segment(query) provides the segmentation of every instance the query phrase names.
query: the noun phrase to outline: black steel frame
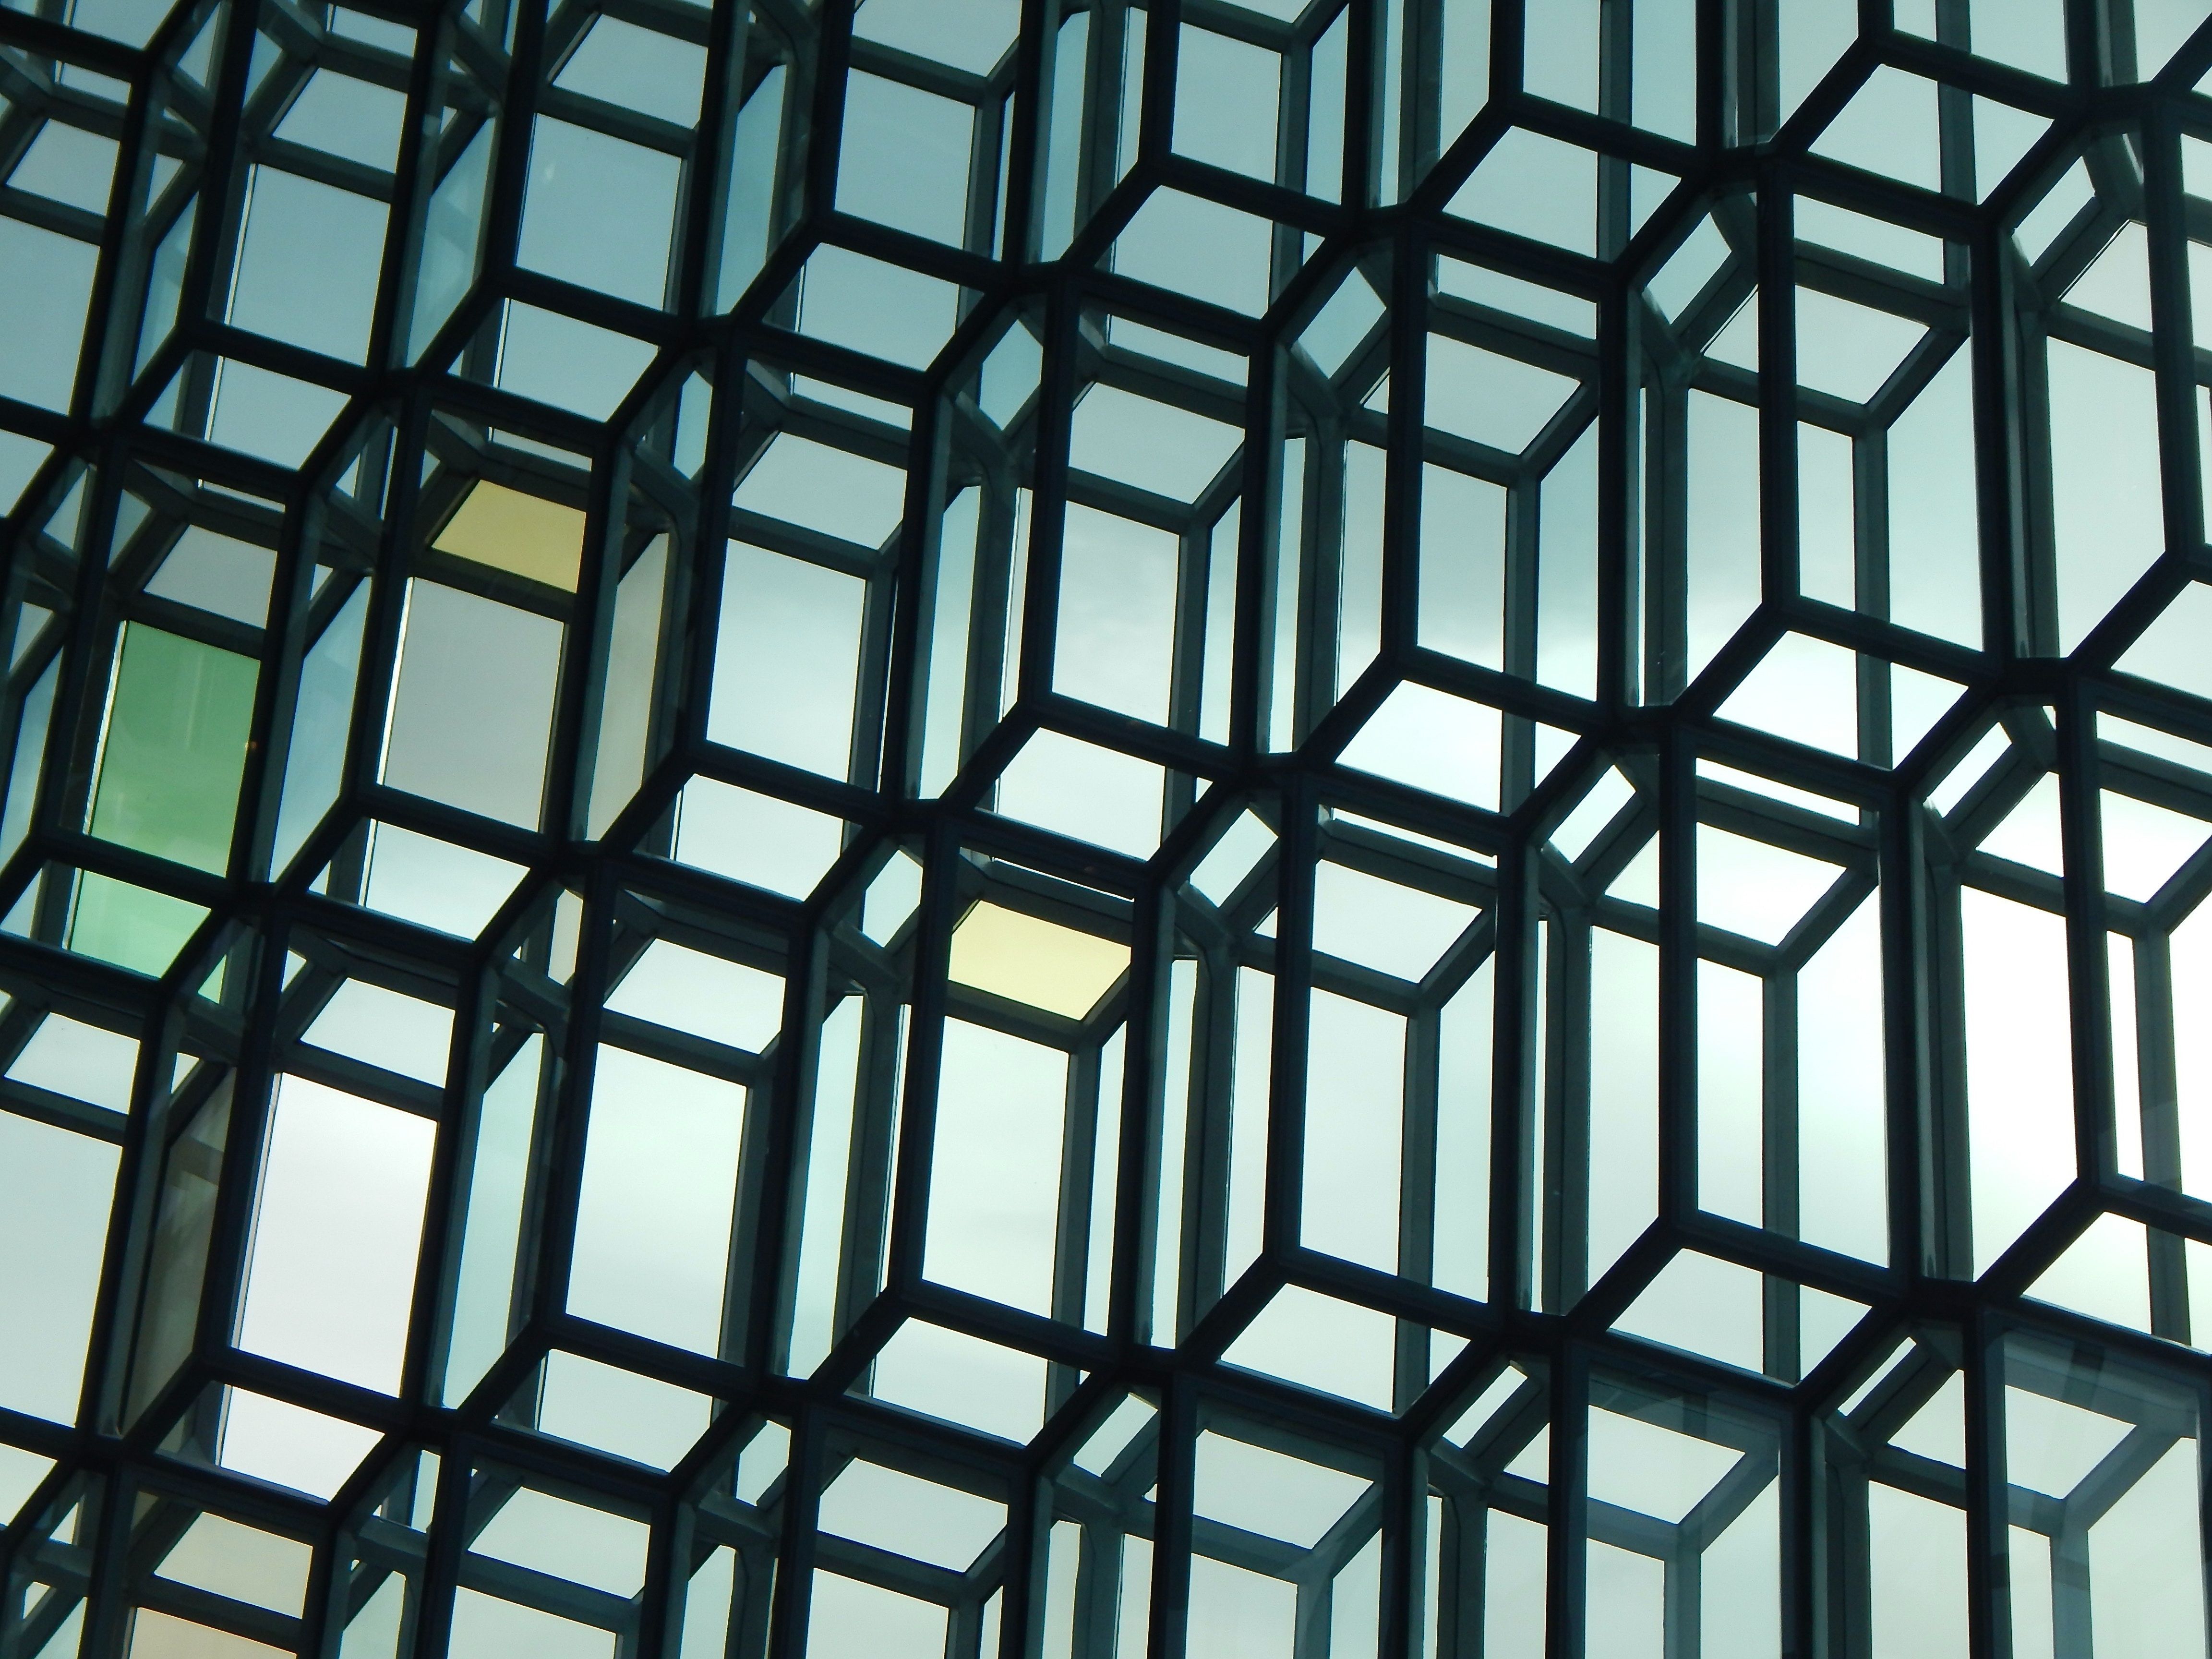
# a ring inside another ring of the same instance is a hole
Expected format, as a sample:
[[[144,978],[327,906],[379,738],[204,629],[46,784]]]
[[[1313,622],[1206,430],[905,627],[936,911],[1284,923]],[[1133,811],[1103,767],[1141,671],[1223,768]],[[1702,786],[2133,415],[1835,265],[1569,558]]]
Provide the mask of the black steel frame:
[[[138,42],[71,28],[57,0],[0,12],[0,165],[51,120],[114,139],[120,158],[104,214],[0,185],[0,212],[98,252],[66,408],[0,397],[0,427],[52,447],[5,522],[7,817],[0,1056],[58,1015],[141,1043],[128,1111],[1,1080],[0,1106],[120,1153],[81,1406],[71,1424],[0,1409],[0,1440],[55,1461],[3,1534],[0,1655],[121,1654],[147,1607],[299,1653],[337,1655],[349,1623],[396,1574],[406,1587],[402,1651],[444,1653],[457,1585],[610,1632],[623,1655],[694,1652],[693,1572],[719,1547],[735,1553],[728,1653],[807,1652],[810,1584],[823,1570],[943,1606],[949,1654],[1132,1654],[1127,1540],[1150,1540],[1144,1651],[1183,1652],[1192,1553],[1298,1586],[1294,1650],[1332,1652],[1332,1585],[1379,1536],[1376,1653],[1484,1652],[1486,1530],[1496,1515],[1547,1528],[1545,1651],[1592,1657],[1586,1540],[1664,1567],[1664,1652],[1699,1651],[1704,1553],[1768,1490],[1777,1492],[1780,1651],[1872,1652],[1868,1483],[1962,1512],[1967,1650],[2010,1653],[2014,1529],[2054,1539],[2057,1654],[2087,1654],[2089,1528],[2177,1444],[2204,1448],[2205,1340],[2190,1322],[2212,1192],[2188,1190],[2168,941],[2212,888],[2212,833],[2146,902],[2106,890],[2102,791],[2212,821],[2212,775],[2100,737],[2099,714],[2212,744],[2209,690],[2115,666],[2199,580],[2211,580],[2199,448],[2212,360],[2191,329],[2191,254],[2212,247],[2212,201],[2190,192],[2184,143],[2212,143],[2212,21],[2139,77],[2130,0],[2066,0],[2062,82],[1970,52],[1967,0],[1935,0],[1936,39],[1893,27],[1891,0],[1859,0],[1856,40],[1787,108],[1780,45],[1804,15],[1790,0],[1694,0],[1694,143],[1634,125],[1630,60],[1656,9],[1604,0],[1593,108],[1521,88],[1528,0],[1492,0],[1487,99],[1447,131],[1445,0],[1312,0],[1294,21],[1224,0],[1024,0],[1010,47],[986,76],[854,35],[848,0],[480,0],[467,9],[365,0],[356,13],[412,30],[411,56],[286,0],[184,0]],[[428,1119],[437,1128],[403,1382],[395,1395],[235,1346],[274,1078],[287,1074]],[[651,1340],[567,1312],[595,1056],[602,1042],[744,1086],[751,1099],[717,1355]],[[538,825],[508,824],[383,781],[384,726],[409,580],[434,580],[556,621],[565,631]],[[924,1277],[943,1022],[951,1016],[1071,1056],[1050,1305],[1030,1311]],[[1978,1262],[1960,891],[2064,918],[2076,1175],[1993,1260]],[[226,866],[194,870],[88,831],[119,628],[127,621],[252,657],[261,670]],[[730,537],[863,584],[848,768],[842,778],[709,742],[717,617]],[[1881,920],[1886,1261],[1802,1241],[1795,975],[1865,902]],[[2063,341],[2149,372],[2164,550],[2065,649],[2044,342]],[[1328,992],[1407,1022],[1395,1270],[1301,1246],[1310,994]],[[280,168],[390,205],[370,340],[359,363],[252,332],[229,317],[250,167]],[[640,306],[516,263],[534,122],[545,116],[672,156],[681,165],[664,304]],[[1069,504],[1154,526],[1177,538],[1168,715],[1150,722],[1054,691],[1062,531]],[[1978,608],[1945,637],[1889,621],[1889,428],[1963,351],[1972,379]],[[835,210],[848,75],[861,70],[973,106],[965,234],[956,247]],[[483,1093],[533,1036],[544,1068],[506,1352],[463,1399],[441,1396]],[[1593,935],[1656,949],[1653,1219],[1610,1263],[1590,1260],[1593,1056],[1621,1040],[1593,985]],[[1699,1208],[1697,963],[1764,981],[1763,1214],[1758,1225]],[[1757,582],[1717,651],[1693,649],[1692,393],[1755,410]],[[918,1318],[1046,1364],[1044,1425],[1024,1443],[874,1397],[879,1352]],[[1041,731],[1149,763],[1164,779],[1158,850],[1115,851],[1000,810],[1000,777]],[[952,981],[953,934],[971,901],[995,902],[1127,947],[1127,976],[1080,1020]],[[712,1426],[672,1469],[542,1432],[538,1391],[550,1349],[656,1378],[716,1401]],[[1424,466],[1504,491],[1498,656],[1455,656],[1423,631]],[[1245,177],[1175,149],[1178,29],[1207,28],[1280,56],[1276,177]],[[792,896],[679,857],[678,800],[695,779],[769,794],[842,821],[841,851],[818,882]],[[963,1572],[817,1527],[823,1489],[854,1455],[1006,1506],[1001,1537]],[[799,283],[823,247],[920,272],[957,290],[957,323],[923,368],[867,355],[811,325]],[[847,997],[863,1010],[835,1242],[834,1347],[808,1375],[790,1375],[826,1020]],[[1085,469],[1072,457],[1077,398],[1094,386],[1240,429],[1236,456],[1192,501]],[[1267,307],[1259,316],[1114,268],[1139,214],[1180,191],[1266,222]],[[655,939],[781,975],[782,1035],[758,1054],[604,1006]],[[519,1486],[651,1524],[643,1586],[623,1599],[468,1547]],[[769,446],[787,434],[902,470],[902,526],[880,547],[732,502]],[[1365,1405],[1230,1352],[1286,1285],[1395,1322],[1389,1398]],[[1317,871],[1342,866],[1480,913],[1416,984],[1315,944]],[[1237,1528],[1205,1511],[1201,1437],[1222,1435],[1370,1482],[1309,1548]],[[379,910],[364,890],[374,826],[388,824],[507,860],[526,872],[473,939]],[[643,344],[651,365],[605,421],[501,389],[507,308],[529,304]],[[1468,175],[1511,130],[1591,153],[1595,240],[1587,254],[1453,210]],[[1352,745],[1401,684],[1496,711],[1498,775],[1457,799],[1358,765]],[[383,1437],[329,1502],[222,1468],[222,1389],[246,1389]],[[308,649],[358,593],[367,617],[341,778],[289,860],[275,862]],[[1431,339],[1453,340],[1564,375],[1573,388],[1518,453],[1428,425],[1424,365]],[[1699,921],[1699,826],[1826,860],[1841,873],[1778,945]],[[426,544],[477,479],[580,511],[586,556],[571,593]],[[1586,1425],[1594,1408],[1731,1449],[1740,1462],[1673,1522],[1592,1497]],[[1759,1277],[1763,1319],[1755,1369],[1615,1328],[1685,1252]],[[166,1551],[203,1510],[314,1544],[300,1616],[158,1577]],[[594,100],[553,70],[602,15],[703,50],[697,122]],[[1785,636],[1852,653],[1854,752],[1795,742],[1721,711]],[[1917,322],[1927,331],[1863,404],[1798,384],[1794,295],[1820,292]],[[1942,189],[1816,153],[1814,146],[1879,66],[1935,81]],[[453,1011],[443,1084],[407,1078],[302,1035],[342,983],[360,980]],[[240,362],[333,394],[343,410],[295,468],[210,441],[220,362]],[[1801,597],[1801,423],[1854,440],[1855,605]],[[617,596],[655,547],[665,548],[642,765],[603,821]],[[143,974],[70,950],[73,896],[87,875],[199,907],[206,915],[164,971]],[[2067,1400],[2129,1426],[2070,1496],[2008,1481],[2007,1389]],[[2148,1318],[2140,1330],[2030,1297],[2039,1279],[2101,1215],[2144,1227]],[[255,628],[146,591],[187,524],[273,550],[269,624]],[[407,100],[388,173],[274,136],[313,71],[379,84]],[[494,135],[473,275],[443,319],[422,324],[426,228],[440,182],[487,127]],[[1594,544],[1587,608],[1563,621],[1546,550],[1544,481],[1594,433]],[[1270,995],[1264,1168],[1235,1174],[1240,970]],[[1940,239],[1942,280],[1792,229],[1802,199]],[[1492,999],[1486,1097],[1439,1102],[1443,1010],[1464,987]],[[2127,228],[2148,244],[2148,328],[2060,297]],[[2107,938],[2130,941],[2139,1168],[2123,1166]],[[1979,849],[2042,779],[2055,775],[2063,858],[2047,872]],[[1585,331],[1440,287],[1441,257],[1583,302]],[[1708,213],[1728,252],[1690,304],[1669,319],[1646,294]],[[1955,1376],[1964,1379],[1963,1458],[1955,1467],[1888,1438]],[[1329,372],[1298,342],[1349,282],[1380,295],[1376,319]],[[1188,881],[1248,808],[1272,832],[1270,849],[1218,903]],[[1439,1287],[1440,1214],[1476,1206],[1486,1231],[1481,1297]],[[1976,100],[2048,123],[2002,179],[1976,178]],[[988,415],[979,372],[1014,331],[1038,347],[1036,392]],[[1487,1191],[1437,1175],[1440,1114],[1486,1121]],[[860,900],[890,859],[924,872],[915,918],[878,939]],[[1344,49],[1340,175],[1310,177],[1318,75]],[[1953,693],[1925,732],[1892,748],[1895,670],[1947,682]],[[1371,548],[1353,545],[1346,450],[1370,446],[1385,469]],[[2014,235],[2080,161],[2094,187],[2031,259]],[[1831,1350],[1801,1365],[1803,1289],[1860,1304]],[[1102,1472],[1070,1461],[1125,1399],[1156,1415]],[[1235,361],[1243,383],[1116,341],[1136,323]],[[1618,768],[1627,802],[1571,854],[1551,838]],[[731,1473],[746,1447],[789,1430],[788,1464],[741,1502]],[[757,273],[726,233],[742,186],[765,192],[768,234]],[[1755,290],[1756,371],[1706,353]],[[1993,731],[2000,757],[1947,811],[1929,803]],[[923,787],[950,678],[957,777]],[[1241,1267],[1231,1212],[1262,1182],[1257,1259]],[[1656,903],[1610,890],[1655,837]],[[979,502],[972,563],[948,552],[948,508]],[[1546,653],[1586,614],[1587,675]],[[1516,1366],[1521,1378],[1468,1433],[1468,1404]]]

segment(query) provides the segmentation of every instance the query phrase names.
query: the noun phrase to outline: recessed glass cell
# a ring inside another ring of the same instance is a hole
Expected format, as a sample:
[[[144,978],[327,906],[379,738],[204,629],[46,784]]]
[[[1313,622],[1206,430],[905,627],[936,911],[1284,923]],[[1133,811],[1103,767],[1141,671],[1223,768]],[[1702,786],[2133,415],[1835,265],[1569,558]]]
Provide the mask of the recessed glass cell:
[[[582,556],[585,529],[584,515],[575,508],[483,479],[472,483],[455,512],[430,544],[437,550],[573,592],[576,587]]]
[[[0,1226],[13,1260],[40,1264],[37,1274],[21,1277],[0,1293],[0,1310],[18,1339],[0,1366],[0,1403],[37,1418],[68,1422],[76,1413],[88,1343],[91,1337],[118,1160],[115,1145],[12,1112],[0,1112],[1,1182],[10,1194]]]
[[[407,1348],[434,1126],[422,1118],[297,1077],[283,1077],[272,1099],[237,1340],[246,1350],[382,1393],[398,1392]],[[357,1251],[353,1229],[370,1233]]]
[[[854,32],[858,38],[933,59],[975,76],[988,75],[1014,40],[1018,28],[1018,0],[866,0],[855,16]]]
[[[1264,310],[1268,301],[1272,228],[1267,219],[1176,189],[1153,191],[1116,239],[1113,257],[1114,269],[1121,275],[1252,316]]]
[[[1525,450],[1575,390],[1575,383],[1557,373],[1445,337],[1431,337],[1427,421],[1440,430],[1514,453]]]
[[[1271,180],[1276,169],[1276,113],[1279,100],[1279,58],[1263,46],[1187,24],[1179,36],[1174,138],[1177,153],[1209,164]]]
[[[685,126],[696,123],[706,54],[696,43],[603,14],[592,22],[583,39],[554,76],[554,87],[623,106]]]
[[[50,119],[40,127],[37,135],[6,179],[9,187],[36,193],[94,214],[106,213],[117,154],[114,140]]]
[[[969,148],[975,118],[969,106],[896,81],[857,71],[848,77],[837,192],[839,210],[957,246],[964,240],[970,173]]]
[[[831,776],[842,776],[849,767],[854,699],[860,681],[867,590],[866,581],[847,572],[732,540],[724,568],[721,623],[717,635],[714,694],[707,728],[712,739]]]
[[[360,362],[368,349],[386,232],[386,210],[375,200],[268,166],[252,169],[250,201],[243,227],[228,319],[235,326],[331,356]]]
[[[194,526],[188,527],[146,585],[148,593],[206,610],[258,629],[265,620],[276,562],[274,551]]]
[[[92,835],[205,870],[220,871],[228,861],[238,793],[245,763],[258,669],[252,659],[143,624],[125,624],[117,651],[113,687],[88,826]]]
[[[326,69],[313,72],[275,130],[275,136],[389,173],[397,163],[405,106],[404,94],[391,88]]]
[[[49,410],[65,410],[70,399],[97,254],[95,245],[11,217],[0,216],[0,260],[19,282],[22,308],[0,338],[0,393]]]
[[[517,259],[528,268],[643,306],[657,307],[662,303],[679,170],[675,158],[586,127],[547,117],[536,122]]]
[[[950,973],[952,981],[1034,1006],[1070,1018],[1083,1018],[1127,969],[1127,948],[1103,939],[986,902],[972,908],[954,930]]]
[[[1070,465],[1182,501],[1192,500],[1209,483],[1237,447],[1237,429],[1172,405],[1149,401],[1109,385],[1091,387],[1078,404],[1070,443]]]
[[[567,1302],[570,1312],[671,1344],[713,1354],[719,1347],[738,1164],[748,1102],[747,1091],[726,1081],[620,1048],[603,1044],[597,1054]]]
[[[799,331],[814,338],[909,369],[925,368],[950,337],[959,317],[959,290],[948,282],[838,246],[823,246],[811,258],[800,280],[798,304]]]
[[[562,625],[544,617],[433,581],[410,583],[407,611],[385,743],[384,778],[391,785],[517,824],[534,825],[538,819],[562,638]],[[471,705],[480,710],[477,721],[456,722],[452,711]]]

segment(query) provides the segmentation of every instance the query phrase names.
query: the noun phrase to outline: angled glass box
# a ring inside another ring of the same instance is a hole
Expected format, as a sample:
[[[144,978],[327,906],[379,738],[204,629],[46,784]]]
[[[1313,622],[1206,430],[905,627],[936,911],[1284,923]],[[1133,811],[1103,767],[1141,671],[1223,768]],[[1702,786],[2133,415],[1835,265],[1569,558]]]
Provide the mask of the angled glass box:
[[[2205,1443],[2212,1369],[2212,17],[2201,0],[8,0],[0,24],[0,1412],[1,1659],[2208,1659]]]

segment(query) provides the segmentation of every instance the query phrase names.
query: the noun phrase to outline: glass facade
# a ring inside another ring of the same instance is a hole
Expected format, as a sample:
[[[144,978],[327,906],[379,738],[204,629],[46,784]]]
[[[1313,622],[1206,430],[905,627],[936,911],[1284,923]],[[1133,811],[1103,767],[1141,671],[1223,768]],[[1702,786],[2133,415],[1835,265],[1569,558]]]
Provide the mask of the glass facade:
[[[0,9],[0,1659],[2207,1659],[2206,1449],[2212,1365],[2212,25],[2203,0],[7,0]]]

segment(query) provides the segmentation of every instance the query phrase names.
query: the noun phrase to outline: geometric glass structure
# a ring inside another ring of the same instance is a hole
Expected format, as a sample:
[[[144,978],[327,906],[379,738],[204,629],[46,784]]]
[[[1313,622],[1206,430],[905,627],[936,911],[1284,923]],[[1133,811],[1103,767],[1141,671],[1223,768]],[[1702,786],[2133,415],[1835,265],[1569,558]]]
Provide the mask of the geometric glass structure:
[[[2212,27],[2200,0],[12,0],[0,13],[0,629],[12,643],[0,708],[0,1656],[658,1658],[1760,1659],[1784,1655],[2203,1658],[2212,1237]]]

